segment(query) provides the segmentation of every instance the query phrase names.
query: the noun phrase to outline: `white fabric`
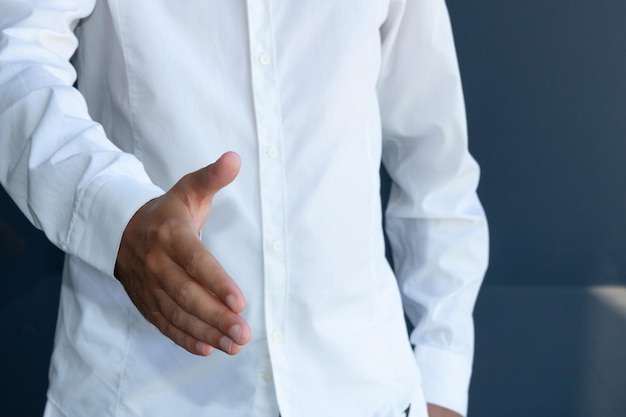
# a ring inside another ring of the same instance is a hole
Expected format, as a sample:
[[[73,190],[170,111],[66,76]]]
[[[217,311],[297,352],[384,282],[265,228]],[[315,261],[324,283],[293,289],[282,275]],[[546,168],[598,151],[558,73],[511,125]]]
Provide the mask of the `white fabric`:
[[[276,417],[389,416],[400,415],[411,400],[435,402],[464,414],[473,353],[472,309],[487,262],[487,227],[475,190],[480,170],[468,152],[462,92],[445,0],[227,0],[0,0],[0,181],[31,221],[68,254],[64,274],[47,409],[48,416],[267,416]],[[206,165],[230,149],[242,155],[242,170],[235,182],[219,193],[201,238],[243,289],[249,305],[243,315],[253,331],[251,342],[234,358],[218,352],[206,358],[193,356],[166,339],[136,311],[112,273],[121,234],[129,218],[143,204],[172,186],[182,175]],[[379,165],[382,158],[394,182],[386,219],[398,277],[385,260],[379,192]],[[408,340],[402,304],[416,327]],[[424,404],[412,404],[411,417],[425,415]],[[73,88],[77,68],[79,92]],[[72,66],[68,61],[78,47]]]

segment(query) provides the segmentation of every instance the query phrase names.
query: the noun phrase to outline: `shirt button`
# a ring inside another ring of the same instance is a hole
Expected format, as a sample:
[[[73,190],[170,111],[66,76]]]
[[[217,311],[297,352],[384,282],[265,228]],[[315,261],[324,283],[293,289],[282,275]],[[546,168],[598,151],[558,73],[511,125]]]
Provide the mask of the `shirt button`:
[[[272,373],[268,371],[269,372],[265,372],[262,377],[264,381],[268,383],[272,381],[273,377]]]
[[[265,66],[269,64],[271,60],[269,54],[265,53],[264,53],[259,56],[258,60],[261,65]]]
[[[274,330],[271,336],[272,342],[277,343],[282,343],[283,339],[283,336],[280,330]]]
[[[277,157],[279,153],[278,149],[276,146],[272,146],[267,149],[267,154],[269,158],[273,159]]]
[[[272,243],[272,249],[276,252],[282,252],[284,246],[282,241],[281,240],[277,240]]]

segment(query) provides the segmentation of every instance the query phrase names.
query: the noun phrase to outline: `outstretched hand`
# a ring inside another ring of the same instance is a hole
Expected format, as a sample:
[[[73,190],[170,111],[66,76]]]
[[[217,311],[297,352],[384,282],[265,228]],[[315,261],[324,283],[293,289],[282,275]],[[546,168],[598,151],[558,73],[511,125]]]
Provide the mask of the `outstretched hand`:
[[[123,234],[116,262],[114,275],[123,285],[132,301],[145,318],[153,324],[166,336],[190,352],[199,355],[208,355],[216,348],[230,354],[236,354],[250,338],[250,329],[239,313],[244,310],[245,298],[237,285],[199,239],[199,232],[209,216],[214,195],[233,181],[239,172],[240,160],[237,154],[228,151],[213,164],[185,176],[164,195],[148,202],[138,210],[128,224]]]

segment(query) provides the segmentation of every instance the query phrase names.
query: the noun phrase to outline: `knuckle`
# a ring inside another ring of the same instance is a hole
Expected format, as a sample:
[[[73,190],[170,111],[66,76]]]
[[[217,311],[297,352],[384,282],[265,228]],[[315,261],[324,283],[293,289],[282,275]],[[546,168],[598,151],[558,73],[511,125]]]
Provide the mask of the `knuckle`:
[[[154,316],[159,316],[165,319],[167,314],[169,304],[168,301],[168,297],[166,296],[159,296],[155,298],[153,302],[154,304],[152,308]]]
[[[161,330],[163,334],[171,339],[176,342],[177,336],[176,328],[175,327],[172,323],[165,321]]]
[[[171,323],[167,323],[162,331],[163,334],[175,343],[180,346],[186,349],[189,344],[187,340],[189,338],[186,335],[172,324]]]
[[[160,258],[156,252],[152,251],[148,251],[145,256],[144,261],[144,263],[146,270],[151,272],[155,272],[159,270]]]
[[[175,323],[168,321],[162,314],[156,314],[154,322],[155,325],[163,335],[171,340],[177,345],[191,353],[196,354],[196,340],[179,329]]]
[[[180,308],[175,308],[170,314],[170,319],[173,324],[178,327],[182,327],[184,319],[184,314],[182,309]]]
[[[220,341],[223,335],[220,331],[212,327],[209,326],[203,331],[202,338],[210,345],[218,349],[223,350]]]
[[[206,277],[206,284],[208,289],[220,299],[229,293],[231,279],[228,274],[219,268],[214,268]]]
[[[218,329],[226,331],[230,326],[230,312],[225,308],[218,308],[213,317],[213,326]]]
[[[172,224],[173,222],[172,218],[168,218],[153,228],[151,232],[151,235],[154,241],[158,242],[162,242],[169,241],[172,235],[172,230],[176,230],[175,229]]]
[[[173,337],[175,332],[175,328],[163,315],[159,313],[160,314],[154,314],[152,322],[162,334],[171,339],[174,340]]]
[[[195,287],[194,282],[187,280],[179,284],[175,291],[174,298],[176,302],[179,306],[188,306],[192,300]]]
[[[189,275],[196,276],[199,270],[200,270],[200,266],[205,256],[205,253],[198,251],[193,251],[189,253],[185,262],[186,263],[185,268]]]
[[[209,343],[213,346],[215,346],[216,342],[215,331],[211,326],[207,325],[204,325],[200,332],[200,339],[205,341]]]

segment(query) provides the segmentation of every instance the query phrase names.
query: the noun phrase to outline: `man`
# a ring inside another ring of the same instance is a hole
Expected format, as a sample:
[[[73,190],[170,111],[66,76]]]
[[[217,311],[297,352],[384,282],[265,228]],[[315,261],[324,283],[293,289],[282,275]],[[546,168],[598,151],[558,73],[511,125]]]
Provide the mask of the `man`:
[[[45,416],[401,416],[449,416],[465,413],[473,350],[472,309],[486,265],[487,228],[476,192],[479,170],[467,150],[462,92],[444,0],[325,1],[315,0],[148,1],[144,0],[0,0],[0,181],[30,220],[67,253]],[[381,158],[393,180],[386,225],[393,251],[395,275],[385,260],[378,173]],[[404,323],[403,308],[415,326],[409,340]]]

